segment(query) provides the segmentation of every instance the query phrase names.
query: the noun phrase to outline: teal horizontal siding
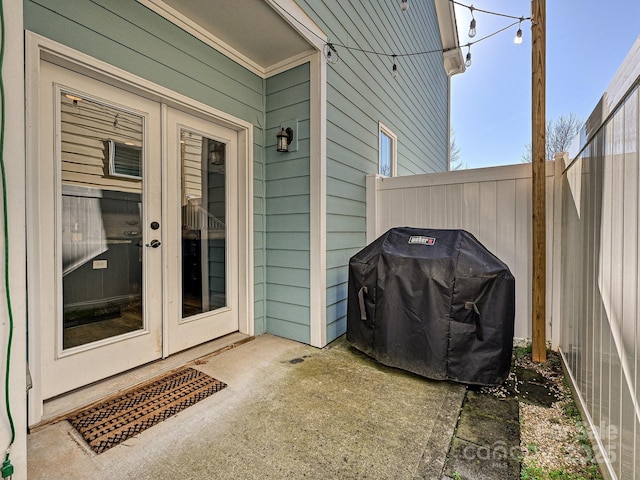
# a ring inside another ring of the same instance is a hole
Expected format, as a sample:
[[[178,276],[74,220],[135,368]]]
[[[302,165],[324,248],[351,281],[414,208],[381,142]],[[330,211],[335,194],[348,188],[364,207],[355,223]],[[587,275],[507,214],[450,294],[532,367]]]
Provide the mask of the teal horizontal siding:
[[[347,265],[351,257],[346,250],[332,250],[327,252],[326,262],[327,264],[327,270],[333,269],[339,267]]]
[[[448,161],[448,78],[444,71],[441,53],[397,58],[399,77],[393,80],[391,73],[392,59],[336,47],[342,61],[328,67],[327,106],[327,253],[327,340],[331,340],[346,331],[345,311],[347,271],[344,267],[351,256],[366,245],[366,217],[365,176],[378,172],[378,123],[382,122],[398,136],[398,174],[405,175],[446,170]],[[401,12],[398,2],[383,0],[356,0],[349,2],[337,2],[329,0],[299,0],[301,5],[333,42],[365,50],[398,54],[442,49],[433,0],[412,2],[409,12]]]
[[[291,322],[279,318],[267,317],[268,331],[271,334],[287,338],[304,343],[310,343],[310,330],[309,325]],[[309,315],[307,312],[307,318]]]
[[[310,262],[308,250],[301,250],[271,249],[269,252],[269,267],[292,267],[307,270],[310,268]]]
[[[267,225],[267,231],[273,231],[302,232],[309,233],[309,214],[300,214],[286,213],[284,214],[271,214],[267,216],[266,227]]]
[[[266,257],[266,328],[269,333],[308,343],[310,339],[310,192],[310,157],[309,153],[310,97],[309,64],[305,64],[266,80],[266,109],[265,206]],[[287,153],[278,153],[275,148],[276,138],[283,121],[297,120],[296,138],[298,150]]]
[[[267,253],[268,257],[271,252],[275,250],[297,250],[307,252],[309,252],[309,240],[310,236],[308,232],[300,233],[302,232],[289,231],[283,232],[275,231],[271,232],[267,231],[266,242]],[[269,215],[267,212],[267,219]]]
[[[263,103],[262,80],[247,70],[149,10],[134,0],[111,0],[101,5],[87,0],[27,0],[25,4],[25,28],[41,34],[147,79],[249,121],[255,121],[258,115],[262,117],[261,108]]]

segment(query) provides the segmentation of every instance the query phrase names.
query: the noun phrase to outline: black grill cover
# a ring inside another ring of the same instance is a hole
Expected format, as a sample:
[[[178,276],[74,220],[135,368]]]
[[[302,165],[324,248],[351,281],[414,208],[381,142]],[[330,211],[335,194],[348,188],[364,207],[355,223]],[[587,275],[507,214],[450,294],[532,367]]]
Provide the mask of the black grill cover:
[[[513,341],[515,309],[515,281],[507,266],[490,252],[471,234],[463,230],[441,230],[404,227],[391,229],[351,258],[349,264],[347,339],[351,345],[386,365],[403,369],[431,379],[448,380],[477,385],[497,385],[502,383],[509,373]]]

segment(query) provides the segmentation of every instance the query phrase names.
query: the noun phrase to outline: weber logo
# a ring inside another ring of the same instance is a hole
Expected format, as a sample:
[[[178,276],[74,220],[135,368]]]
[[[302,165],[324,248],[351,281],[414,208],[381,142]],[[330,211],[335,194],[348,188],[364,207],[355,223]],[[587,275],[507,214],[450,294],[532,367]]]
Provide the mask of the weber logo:
[[[433,237],[419,236],[411,236],[409,239],[408,243],[411,244],[434,245],[436,241],[437,240]]]

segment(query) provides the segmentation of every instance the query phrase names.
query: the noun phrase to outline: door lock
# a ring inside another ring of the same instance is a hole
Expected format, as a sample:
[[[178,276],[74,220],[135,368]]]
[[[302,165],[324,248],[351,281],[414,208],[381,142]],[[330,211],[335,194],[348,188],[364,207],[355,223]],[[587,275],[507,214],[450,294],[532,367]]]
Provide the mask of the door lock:
[[[161,242],[159,240],[155,239],[154,238],[151,242],[146,244],[147,247],[156,248],[158,248],[161,244]]]

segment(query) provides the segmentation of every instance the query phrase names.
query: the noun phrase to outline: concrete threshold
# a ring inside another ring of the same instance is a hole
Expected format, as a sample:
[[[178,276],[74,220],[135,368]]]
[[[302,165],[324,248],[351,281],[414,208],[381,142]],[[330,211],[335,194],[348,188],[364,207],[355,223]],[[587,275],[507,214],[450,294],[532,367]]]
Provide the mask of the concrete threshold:
[[[236,332],[162,359],[158,360],[117,375],[45,401],[43,407],[43,420],[38,424],[30,427],[31,432],[36,431],[42,427],[65,418],[72,412],[94,403],[115,395],[124,390],[148,381],[153,378],[164,374],[174,369],[223,352],[231,348],[235,348],[255,338]]]

